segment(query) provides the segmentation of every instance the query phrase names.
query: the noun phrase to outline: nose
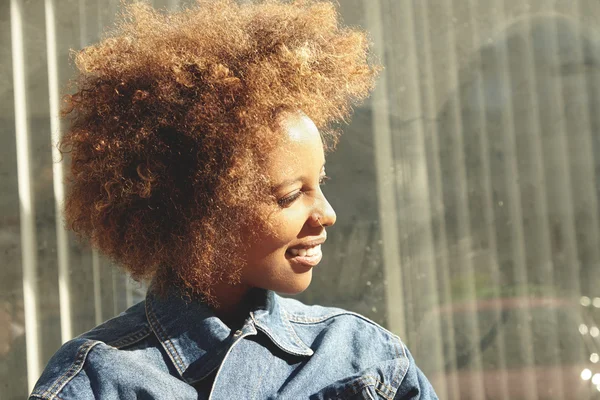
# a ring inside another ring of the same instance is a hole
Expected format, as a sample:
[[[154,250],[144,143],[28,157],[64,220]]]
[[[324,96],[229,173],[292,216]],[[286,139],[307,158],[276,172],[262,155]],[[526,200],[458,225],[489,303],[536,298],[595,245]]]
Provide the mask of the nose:
[[[310,225],[316,227],[321,226],[326,227],[334,225],[336,221],[336,213],[331,205],[322,193],[321,193],[320,197],[315,201],[315,208],[311,215],[310,220]]]

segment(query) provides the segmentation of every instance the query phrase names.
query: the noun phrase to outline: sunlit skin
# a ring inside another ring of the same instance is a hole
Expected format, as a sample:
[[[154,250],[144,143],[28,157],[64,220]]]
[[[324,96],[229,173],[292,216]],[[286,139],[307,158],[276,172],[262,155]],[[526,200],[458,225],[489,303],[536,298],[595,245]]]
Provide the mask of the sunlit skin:
[[[322,256],[320,246],[326,239],[326,227],[333,225],[336,220],[336,214],[322,192],[321,187],[326,178],[323,145],[319,131],[310,118],[300,114],[286,114],[281,120],[282,143],[268,156],[265,172],[272,184],[273,204],[269,210],[270,229],[258,232],[245,255],[246,266],[242,272],[240,283],[236,285],[222,284],[215,288],[220,313],[225,314],[236,310],[248,290],[255,287],[267,289],[286,294],[295,294],[304,291],[310,284],[312,277],[312,269],[317,266]]]

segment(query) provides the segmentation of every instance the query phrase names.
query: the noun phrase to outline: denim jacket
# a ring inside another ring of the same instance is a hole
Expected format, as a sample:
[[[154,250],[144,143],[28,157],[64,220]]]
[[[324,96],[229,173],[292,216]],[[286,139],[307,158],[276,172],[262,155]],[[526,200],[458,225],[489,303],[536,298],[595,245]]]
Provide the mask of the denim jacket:
[[[150,292],[144,301],[92,330],[64,344],[49,362],[29,399],[209,399],[220,400],[243,399],[437,399],[431,386],[399,338],[362,316],[340,309],[305,305],[293,299],[282,298],[271,291],[256,291],[258,300],[239,330],[233,332],[203,303],[184,300],[178,295],[159,297]]]

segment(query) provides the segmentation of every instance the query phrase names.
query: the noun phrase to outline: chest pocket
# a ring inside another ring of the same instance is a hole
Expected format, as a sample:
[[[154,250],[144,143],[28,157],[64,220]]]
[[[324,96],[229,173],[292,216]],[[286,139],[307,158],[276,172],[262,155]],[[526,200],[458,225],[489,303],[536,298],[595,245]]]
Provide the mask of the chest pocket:
[[[375,377],[367,376],[354,379],[350,381],[337,382],[325,388],[319,392],[309,397],[310,400],[392,400],[394,391]]]

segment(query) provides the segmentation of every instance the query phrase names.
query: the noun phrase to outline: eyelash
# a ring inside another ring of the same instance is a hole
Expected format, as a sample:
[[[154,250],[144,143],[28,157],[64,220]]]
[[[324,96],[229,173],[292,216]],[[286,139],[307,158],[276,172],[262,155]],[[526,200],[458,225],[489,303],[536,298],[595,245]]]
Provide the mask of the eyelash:
[[[291,195],[278,200],[277,202],[279,206],[283,208],[288,206],[291,204],[301,196],[304,192],[303,191],[299,191]],[[320,177],[319,182],[319,186],[324,186],[326,181],[327,181],[331,178],[326,175],[324,175]]]

